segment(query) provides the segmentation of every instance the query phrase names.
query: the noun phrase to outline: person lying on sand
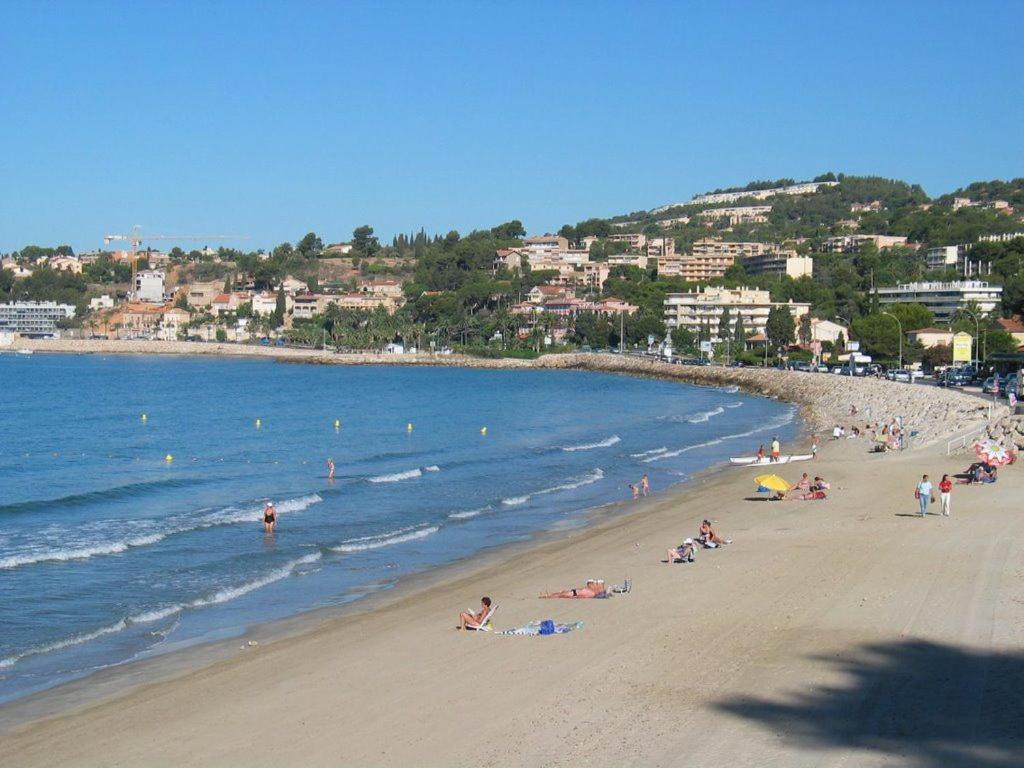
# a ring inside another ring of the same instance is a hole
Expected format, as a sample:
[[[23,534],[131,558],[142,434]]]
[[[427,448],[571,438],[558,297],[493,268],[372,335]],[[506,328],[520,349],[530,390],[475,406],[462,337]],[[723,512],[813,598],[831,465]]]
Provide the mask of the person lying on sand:
[[[709,521],[704,519],[699,529],[698,541],[708,548],[714,548],[718,546],[732,543],[732,539],[723,539],[718,535]]]
[[[578,599],[595,598],[605,596],[606,592],[603,581],[592,579],[586,581],[586,586],[581,588],[572,588],[555,592],[543,593],[538,597],[543,598],[557,598]]]
[[[482,623],[490,611],[492,602],[490,597],[485,596],[481,598],[481,610],[475,614],[467,611],[460,614],[460,624],[456,629],[463,630],[468,628],[473,629],[479,629],[482,625]]]
[[[678,562],[694,562],[696,556],[697,546],[695,542],[692,538],[687,538],[679,547],[668,549],[667,554],[668,558],[666,562],[670,564]]]
[[[787,500],[823,500],[827,498],[827,493],[823,490],[812,490],[797,496],[787,497]]]

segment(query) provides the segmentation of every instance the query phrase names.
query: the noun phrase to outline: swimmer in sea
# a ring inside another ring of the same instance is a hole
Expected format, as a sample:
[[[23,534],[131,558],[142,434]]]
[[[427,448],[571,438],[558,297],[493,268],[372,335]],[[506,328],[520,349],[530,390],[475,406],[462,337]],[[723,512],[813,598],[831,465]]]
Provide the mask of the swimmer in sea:
[[[329,457],[327,460],[328,474],[328,479],[333,480],[335,476],[335,465],[332,458]]]
[[[263,520],[266,533],[273,533],[276,525],[277,517],[277,513],[273,503],[274,502],[268,501],[265,507]]]

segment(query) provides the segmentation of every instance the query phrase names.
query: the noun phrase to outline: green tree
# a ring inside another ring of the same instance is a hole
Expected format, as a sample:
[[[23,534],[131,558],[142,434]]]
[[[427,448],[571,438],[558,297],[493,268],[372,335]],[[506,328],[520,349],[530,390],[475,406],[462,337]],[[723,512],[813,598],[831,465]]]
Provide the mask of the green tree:
[[[718,338],[722,340],[728,339],[731,334],[731,316],[729,307],[727,305],[723,310],[719,317],[718,330]]]
[[[795,342],[795,326],[792,315],[786,307],[776,305],[771,307],[766,323],[766,335],[770,344],[776,348],[787,347]]]
[[[323,248],[323,241],[314,232],[309,232],[296,244],[295,251],[304,258],[315,258],[321,255]]]
[[[526,235],[526,231],[521,221],[517,220],[513,220],[499,225],[490,230],[491,235],[495,238],[505,240],[522,238]]]
[[[934,321],[934,314],[921,303],[902,303],[889,306],[886,310],[898,318],[905,333],[911,331],[931,326]]]
[[[738,313],[734,329],[734,340],[741,345],[745,345],[746,339],[746,331],[744,326],[742,314]]]
[[[274,313],[272,314],[273,327],[277,328],[283,325],[287,306],[285,291],[284,291],[283,283],[278,289]]]
[[[812,326],[810,314],[805,314],[800,317],[799,324],[798,337],[801,344],[808,345],[812,342]]]
[[[696,339],[693,333],[684,327],[677,327],[671,331],[671,339],[674,349],[678,352],[684,352],[691,353],[696,350]]]
[[[368,225],[364,225],[356,228],[353,232],[352,241],[352,251],[355,255],[362,256],[373,256],[379,249],[379,243],[377,237],[375,237],[373,227]]]

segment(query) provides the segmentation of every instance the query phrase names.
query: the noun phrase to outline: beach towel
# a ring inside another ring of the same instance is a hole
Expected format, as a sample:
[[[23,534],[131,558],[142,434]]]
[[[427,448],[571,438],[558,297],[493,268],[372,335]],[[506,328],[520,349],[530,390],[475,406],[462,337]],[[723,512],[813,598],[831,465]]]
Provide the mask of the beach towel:
[[[513,628],[494,633],[498,635],[510,636],[514,635],[537,636],[541,636],[541,630],[542,620],[537,620],[529,623],[521,627]],[[583,621],[577,621],[572,623],[562,624],[554,624],[553,632],[550,634],[564,634],[583,627]]]

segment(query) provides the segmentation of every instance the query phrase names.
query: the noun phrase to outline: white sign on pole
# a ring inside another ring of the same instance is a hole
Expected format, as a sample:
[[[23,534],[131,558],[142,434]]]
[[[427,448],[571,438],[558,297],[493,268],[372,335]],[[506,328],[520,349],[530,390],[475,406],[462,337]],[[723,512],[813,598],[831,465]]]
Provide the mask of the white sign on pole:
[[[711,341],[700,341],[700,351],[704,353],[711,353],[713,350],[713,345]]]
[[[859,341],[847,341],[846,347],[847,351],[852,352],[856,352],[860,350],[860,345]]]

